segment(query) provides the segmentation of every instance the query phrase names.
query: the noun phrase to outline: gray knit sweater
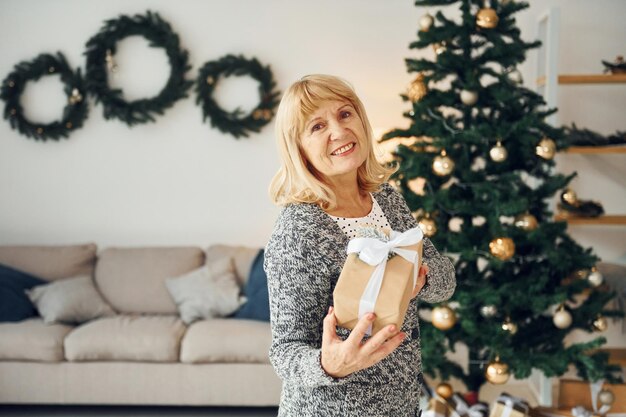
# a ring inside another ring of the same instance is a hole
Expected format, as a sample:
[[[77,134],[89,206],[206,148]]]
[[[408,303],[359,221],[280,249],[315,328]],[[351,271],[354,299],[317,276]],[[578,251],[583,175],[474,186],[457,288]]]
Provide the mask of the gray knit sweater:
[[[333,378],[325,373],[320,363],[323,320],[333,302],[332,293],[346,258],[348,238],[339,227],[319,206],[312,204],[291,204],[282,209],[266,248],[264,268],[268,278],[272,335],[270,359],[277,373],[284,380],[278,417],[303,417],[314,416],[337,417],[412,417],[418,415],[421,365],[417,298],[427,302],[439,302],[450,298],[455,288],[454,269],[449,259],[440,255],[427,238],[424,243],[424,260],[428,263],[430,271],[427,277],[427,283],[416,298],[411,301],[402,328],[407,335],[402,344],[389,356],[375,365],[342,378]],[[417,225],[402,197],[387,183],[374,195],[393,229],[402,232]],[[337,326],[338,336],[345,340],[350,331]]]

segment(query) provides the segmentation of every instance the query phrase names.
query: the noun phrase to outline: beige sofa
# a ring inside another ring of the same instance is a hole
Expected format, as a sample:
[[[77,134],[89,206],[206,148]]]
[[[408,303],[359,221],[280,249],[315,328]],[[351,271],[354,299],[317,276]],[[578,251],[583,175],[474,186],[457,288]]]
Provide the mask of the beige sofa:
[[[98,251],[94,244],[72,246],[0,246],[0,262],[51,281],[86,274],[92,276],[100,293],[116,312],[115,316],[98,318],[76,326],[61,324],[45,324],[40,317],[13,323],[0,323],[0,404],[111,404],[269,406],[278,404],[282,384],[269,363],[268,354],[271,338],[269,322],[224,318],[197,321],[188,326],[183,323],[164,283],[166,278],[174,277],[202,266],[205,262],[225,257],[232,258],[239,284],[243,286],[258,249],[220,245],[214,245],[205,250],[195,247],[112,248]]]

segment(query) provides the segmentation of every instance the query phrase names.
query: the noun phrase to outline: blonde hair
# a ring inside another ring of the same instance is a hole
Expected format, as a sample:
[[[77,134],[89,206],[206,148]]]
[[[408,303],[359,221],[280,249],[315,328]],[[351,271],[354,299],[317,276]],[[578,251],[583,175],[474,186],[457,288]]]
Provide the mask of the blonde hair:
[[[332,189],[319,178],[306,159],[300,144],[306,121],[325,101],[338,100],[350,102],[363,124],[364,131],[366,132],[367,158],[357,171],[357,182],[360,189],[367,192],[377,191],[381,184],[387,181],[397,168],[384,167],[376,158],[374,150],[372,129],[363,105],[351,86],[344,80],[338,77],[329,75],[308,75],[291,85],[282,98],[277,111],[275,126],[277,145],[281,159],[281,166],[271,182],[269,190],[270,198],[275,204],[283,206],[293,203],[314,203],[325,209],[332,209],[336,207],[336,197]]]

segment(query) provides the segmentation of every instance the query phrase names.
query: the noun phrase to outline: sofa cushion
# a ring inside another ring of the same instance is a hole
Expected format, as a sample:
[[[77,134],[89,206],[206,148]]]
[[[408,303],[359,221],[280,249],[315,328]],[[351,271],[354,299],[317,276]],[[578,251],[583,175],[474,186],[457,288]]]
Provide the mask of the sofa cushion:
[[[65,358],[70,361],[136,361],[171,362],[178,361],[180,341],[185,331],[185,326],[177,316],[142,316],[124,315],[97,319],[74,329],[65,339]]]
[[[207,262],[214,261],[225,258],[232,258],[238,282],[241,287],[245,285],[248,278],[253,261],[258,254],[259,248],[253,248],[242,246],[237,246],[221,244],[215,244],[207,248],[206,253]]]
[[[91,243],[82,245],[62,246],[0,246],[0,263],[7,265],[49,281],[81,275],[93,276],[97,246]]]
[[[200,248],[186,247],[160,247],[156,248],[108,248],[100,253],[95,273],[96,284],[104,297],[115,310],[121,313],[139,313],[178,314],[177,309],[165,286],[165,278],[178,276],[198,268],[204,264],[205,257],[203,252]]]
[[[67,334],[72,330],[71,326],[59,324],[47,325],[39,318],[36,318],[14,323],[0,323],[0,360],[35,361],[41,361],[54,362],[63,361],[64,357],[63,350],[63,341]]]
[[[235,276],[232,260],[227,258],[214,262],[210,262],[200,268],[175,278],[166,279],[166,286],[177,306],[184,324],[190,324],[199,319],[206,319],[218,317],[225,317],[233,313],[242,305],[245,300],[240,294],[240,289]]]
[[[249,319],[265,321],[270,321],[269,301],[269,297],[267,279],[263,266],[264,262],[264,250],[260,250],[252,265],[251,271],[245,287],[244,294],[247,300],[245,304],[234,314],[233,318],[244,319]]]
[[[25,292],[34,304],[46,324],[57,322],[72,324],[79,324],[100,317],[115,315],[114,311],[103,299],[96,288],[91,276],[82,276],[60,280],[35,287]]]
[[[46,281],[29,274],[7,266],[0,264],[0,322],[14,322],[37,316],[37,311],[27,296],[25,290],[29,289],[36,285],[40,285],[46,283]]]
[[[269,351],[271,343],[271,335],[270,324],[266,322],[247,320],[237,320],[221,318],[221,319],[202,320],[194,323],[189,327],[181,343],[181,362],[190,363],[224,362],[229,363],[237,362],[248,363],[269,363]]]

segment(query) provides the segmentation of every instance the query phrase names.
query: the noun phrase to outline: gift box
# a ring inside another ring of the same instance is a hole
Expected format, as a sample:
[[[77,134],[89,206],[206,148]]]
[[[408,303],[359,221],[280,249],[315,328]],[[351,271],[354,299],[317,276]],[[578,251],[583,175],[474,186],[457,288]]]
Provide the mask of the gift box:
[[[360,317],[370,312],[376,313],[376,320],[367,333],[373,335],[382,328],[393,323],[400,329],[403,323],[417,277],[422,258],[423,236],[421,229],[415,228],[402,233],[391,231],[368,233],[377,237],[360,237],[350,240],[348,247],[348,255],[333,293],[335,314],[339,326],[350,329],[355,327]]]
[[[526,417],[529,413],[529,406],[527,402],[520,398],[514,397],[506,393],[502,393],[497,399],[490,413],[490,417]]]
[[[451,417],[454,412],[454,408],[444,399],[438,396],[434,396],[429,400],[428,407],[422,414],[422,417]]]
[[[489,408],[487,404],[480,402],[470,406],[468,404],[459,394],[455,393],[451,398],[445,399],[435,394],[430,400],[427,408],[423,414],[423,417],[487,417],[489,413]]]

